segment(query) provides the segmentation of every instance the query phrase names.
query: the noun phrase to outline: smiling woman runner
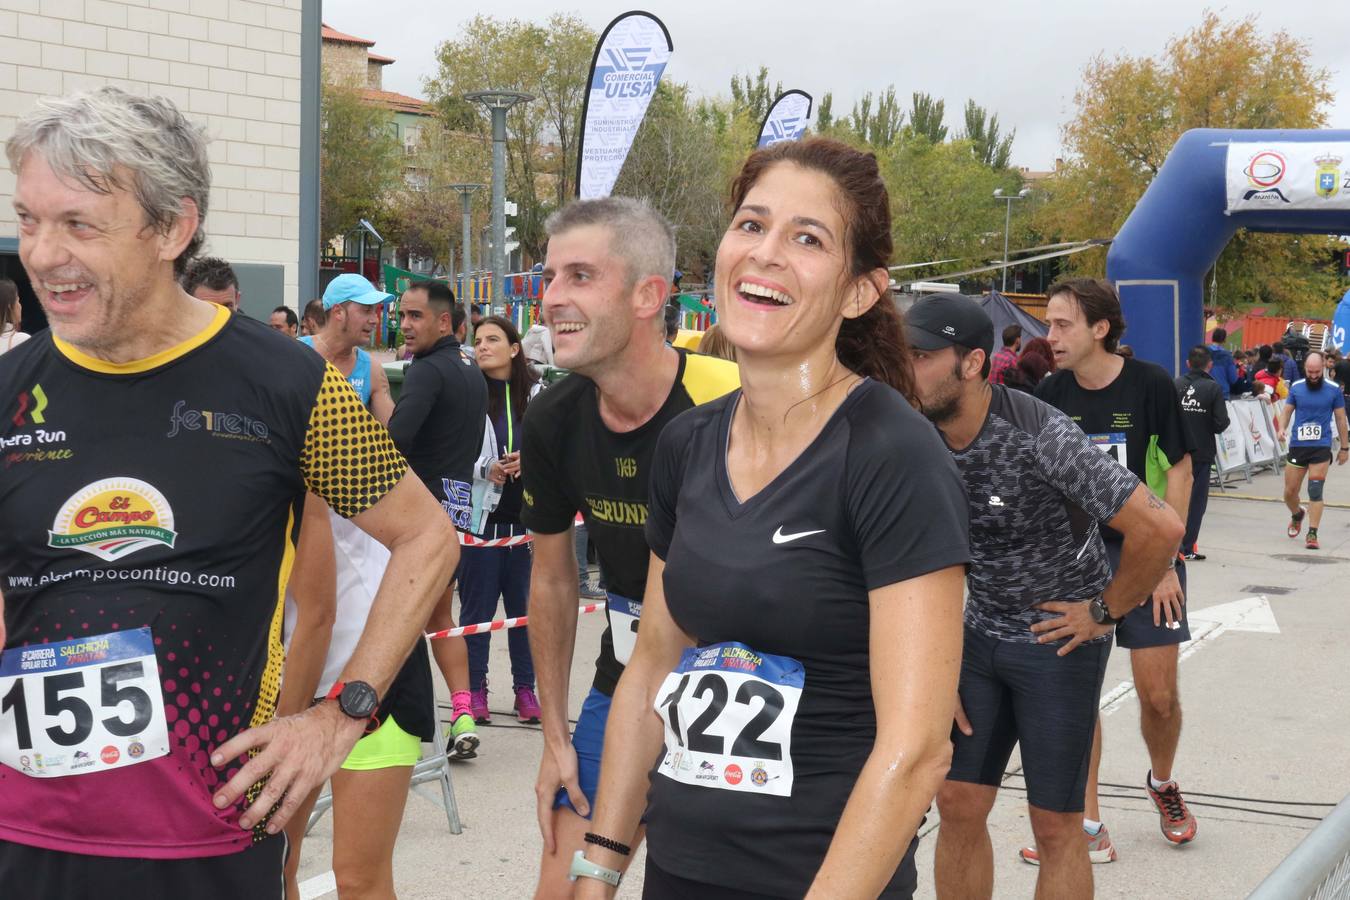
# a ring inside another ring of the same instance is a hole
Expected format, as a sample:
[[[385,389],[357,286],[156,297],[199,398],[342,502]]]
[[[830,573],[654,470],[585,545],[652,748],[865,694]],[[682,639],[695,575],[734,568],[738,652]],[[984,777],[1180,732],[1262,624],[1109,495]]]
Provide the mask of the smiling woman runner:
[[[734,217],[719,249],[716,268],[719,321],[736,352],[743,390],[680,415],[664,430],[654,463],[647,534],[653,550],[640,638],[613,700],[590,846],[574,865],[580,896],[606,897],[645,807],[649,848],[644,897],[910,897],[915,887],[914,835],[949,765],[951,717],[960,659],[963,568],[969,559],[964,492],[957,472],[936,434],[912,406],[913,380],[885,268],[891,248],[889,201],[874,158],[837,142],[814,138],[753,153],[732,187]]]

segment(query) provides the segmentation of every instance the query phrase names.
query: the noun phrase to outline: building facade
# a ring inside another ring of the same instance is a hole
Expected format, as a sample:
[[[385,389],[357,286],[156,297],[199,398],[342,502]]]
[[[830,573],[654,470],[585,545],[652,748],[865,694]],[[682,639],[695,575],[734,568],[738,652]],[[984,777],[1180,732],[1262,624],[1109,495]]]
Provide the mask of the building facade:
[[[213,181],[204,253],[228,260],[240,275],[244,312],[263,319],[276,305],[303,306],[298,292],[301,117],[301,0],[0,0],[0,141],[11,135],[16,120],[44,96],[58,96],[110,83],[135,92],[166,96],[208,130]],[[17,258],[17,225],[11,204],[16,176],[0,161],[0,273],[18,281],[25,296],[25,325],[31,328],[34,303]]]

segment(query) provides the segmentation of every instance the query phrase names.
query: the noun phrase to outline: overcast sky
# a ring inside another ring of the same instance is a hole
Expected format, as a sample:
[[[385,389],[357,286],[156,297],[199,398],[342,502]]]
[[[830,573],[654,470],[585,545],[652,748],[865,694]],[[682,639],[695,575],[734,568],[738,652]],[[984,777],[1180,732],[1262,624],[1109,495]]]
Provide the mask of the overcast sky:
[[[729,94],[729,77],[768,65],[771,78],[819,97],[833,90],[835,114],[845,114],[859,95],[894,84],[906,108],[911,91],[925,91],[946,101],[948,127],[957,131],[966,98],[973,98],[1018,131],[1012,161],[1032,169],[1049,169],[1060,152],[1060,128],[1069,115],[1083,65],[1096,54],[1157,55],[1168,39],[1198,24],[1206,4],[1189,0],[1134,0],[1108,5],[1091,0],[904,0],[889,3],[870,0],[650,0],[633,4],[520,0],[499,7],[421,0],[323,0],[324,21],[337,30],[376,41],[375,52],[398,59],[384,73],[384,88],[422,97],[422,78],[433,73],[435,47],[479,11],[540,22],[554,12],[573,10],[598,31],[626,9],[645,9],[664,20],[676,48],[664,77],[691,84],[704,95]],[[1217,8],[1226,20],[1257,14],[1260,28],[1286,31],[1310,45],[1313,65],[1330,70],[1332,91],[1339,99],[1332,109],[1331,127],[1350,128],[1350,5],[1344,0],[1288,0],[1278,3],[1233,0]]]

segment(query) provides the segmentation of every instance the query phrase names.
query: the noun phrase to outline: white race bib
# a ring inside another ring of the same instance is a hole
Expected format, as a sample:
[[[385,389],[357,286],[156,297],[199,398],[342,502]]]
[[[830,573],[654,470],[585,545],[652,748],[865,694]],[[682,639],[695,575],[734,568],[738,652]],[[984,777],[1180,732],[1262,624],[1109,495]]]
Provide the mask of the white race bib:
[[[1106,453],[1122,466],[1128,468],[1127,457],[1127,437],[1125,433],[1119,432],[1096,434],[1087,435],[1095,447]]]
[[[144,628],[7,650],[0,657],[0,763],[31,777],[55,777],[87,774],[146,762],[169,754],[168,730],[151,629]]]
[[[1323,432],[1321,422],[1307,422],[1299,425],[1296,431],[1296,439],[1300,441],[1317,441],[1321,440]]]
[[[800,662],[788,657],[761,654],[740,643],[730,642],[685,651],[678,667],[667,676],[657,695],[655,708],[665,724],[665,754],[657,769],[658,774],[687,784],[727,790],[791,797],[794,777],[791,753],[791,732],[804,685],[804,670]]]
[[[607,614],[611,631],[611,639],[615,657],[621,665],[627,665],[631,658],[635,648],[642,607],[641,603],[636,602],[612,593],[607,593]]]

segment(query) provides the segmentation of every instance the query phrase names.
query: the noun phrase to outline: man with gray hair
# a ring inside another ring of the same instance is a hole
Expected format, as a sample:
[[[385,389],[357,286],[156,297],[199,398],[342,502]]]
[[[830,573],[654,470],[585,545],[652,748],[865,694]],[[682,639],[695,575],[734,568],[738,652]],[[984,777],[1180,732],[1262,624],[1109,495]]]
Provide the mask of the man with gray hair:
[[[661,429],[679,412],[727,393],[737,386],[737,370],[726,361],[677,351],[664,344],[664,308],[675,263],[674,230],[668,221],[645,203],[630,198],[614,197],[575,202],[554,214],[546,223],[549,240],[544,271],[543,318],[551,330],[555,363],[573,373],[531,402],[522,432],[523,522],[533,533],[534,558],[529,602],[531,651],[536,664],[545,746],[536,787],[537,809],[544,847],[536,898],[570,897],[569,865],[583,846],[596,789],[610,698],[635,643],[649,559],[643,527],[647,516],[649,473]],[[608,628],[603,636],[594,680],[570,739],[568,731],[568,696],[579,600],[577,563],[573,553],[573,520],[579,509],[596,548],[607,584]]]
[[[335,771],[365,729],[457,560],[454,530],[342,376],[317,355],[263,325],[187,295],[175,279],[202,244],[210,181],[205,138],[169,101],[107,89],[42,101],[16,124],[5,151],[14,174],[20,255],[51,328],[0,358],[0,396],[18,399],[0,424],[0,443],[15,449],[0,477],[0,583],[4,592],[0,696],[0,883],[35,896],[182,896],[281,900],[283,840],[274,838],[308,792]],[[273,722],[282,669],[282,603],[307,490],[387,545],[393,554],[368,629],[327,701]]]

